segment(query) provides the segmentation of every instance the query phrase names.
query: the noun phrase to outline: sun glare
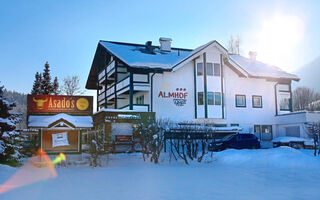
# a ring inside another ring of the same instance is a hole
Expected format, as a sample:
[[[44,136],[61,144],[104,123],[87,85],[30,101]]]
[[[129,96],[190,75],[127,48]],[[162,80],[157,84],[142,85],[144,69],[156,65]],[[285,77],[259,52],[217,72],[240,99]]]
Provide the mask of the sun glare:
[[[297,46],[302,39],[304,34],[304,23],[299,17],[295,16],[284,16],[278,15],[268,20],[264,21],[261,31],[258,34],[258,47],[257,51],[260,59],[266,62],[282,67],[286,67],[285,71],[286,70],[290,70],[290,66],[286,66],[288,62],[294,55],[294,53],[297,48]]]

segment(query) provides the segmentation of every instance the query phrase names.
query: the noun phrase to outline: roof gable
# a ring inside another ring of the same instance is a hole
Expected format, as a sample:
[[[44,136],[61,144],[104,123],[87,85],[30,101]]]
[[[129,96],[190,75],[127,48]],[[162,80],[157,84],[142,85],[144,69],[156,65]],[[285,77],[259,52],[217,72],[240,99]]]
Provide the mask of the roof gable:
[[[189,62],[194,59],[201,55],[206,49],[212,46],[214,46],[222,53],[226,55],[228,55],[228,53],[226,49],[219,43],[217,41],[213,40],[195,49],[187,56],[183,59],[180,60],[172,66],[173,70],[175,71]]]
[[[65,119],[62,118],[48,125],[48,128],[54,128],[52,127],[57,128],[76,128],[74,124],[70,123],[70,122],[65,120]]]

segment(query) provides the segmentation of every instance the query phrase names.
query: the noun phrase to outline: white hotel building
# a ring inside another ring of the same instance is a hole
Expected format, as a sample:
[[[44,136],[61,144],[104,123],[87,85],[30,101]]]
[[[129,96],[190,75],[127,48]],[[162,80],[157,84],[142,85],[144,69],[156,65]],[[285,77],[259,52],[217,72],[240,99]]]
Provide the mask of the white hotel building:
[[[283,71],[277,67],[260,62],[255,59],[255,55],[251,52],[251,59],[238,55],[230,54],[223,46],[216,41],[211,41],[195,49],[171,48],[171,38],[159,38],[160,46],[154,46],[148,41],[146,45],[106,41],[99,41],[85,88],[97,90],[97,101],[98,109],[106,108],[156,112],[156,118],[167,118],[179,122],[192,122],[213,124],[217,126],[241,126],[245,132],[258,133],[263,140],[278,136],[305,136],[303,129],[303,123],[307,120],[297,121],[295,116],[300,114],[292,113],[292,94],[291,85],[292,81],[300,81],[297,76]],[[306,118],[310,113],[305,112],[301,118]]]

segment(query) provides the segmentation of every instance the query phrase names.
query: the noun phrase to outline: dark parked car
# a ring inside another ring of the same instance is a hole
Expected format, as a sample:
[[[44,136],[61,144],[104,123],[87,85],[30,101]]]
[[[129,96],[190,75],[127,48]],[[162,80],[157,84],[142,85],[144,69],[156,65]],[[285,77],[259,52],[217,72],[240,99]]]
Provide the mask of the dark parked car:
[[[231,134],[217,141],[210,144],[209,145],[208,150],[211,151],[220,151],[224,150],[228,148],[243,149],[256,149],[260,148],[260,143],[258,139],[255,135],[251,134]]]

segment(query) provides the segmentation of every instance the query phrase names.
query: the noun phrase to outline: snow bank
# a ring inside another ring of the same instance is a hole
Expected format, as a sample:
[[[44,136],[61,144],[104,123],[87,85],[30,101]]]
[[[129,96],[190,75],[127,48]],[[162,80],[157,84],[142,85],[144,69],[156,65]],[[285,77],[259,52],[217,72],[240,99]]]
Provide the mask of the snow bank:
[[[207,159],[211,158],[214,162],[205,162],[199,163],[195,161],[189,166],[181,162],[175,162],[173,158],[171,162],[163,161],[158,165],[148,162],[144,162],[140,153],[126,154],[113,154],[109,155],[107,167],[91,168],[87,166],[57,166],[56,169],[58,174],[57,178],[35,183],[0,195],[0,199],[11,200],[21,199],[26,200],[66,200],[115,199],[119,200],[136,199],[142,200],[157,199],[181,199],[188,200],[201,199],[246,200],[250,199],[269,200],[280,200],[305,199],[312,200],[319,199],[320,193],[319,187],[320,183],[319,157],[312,157],[312,150],[297,150],[284,147],[272,149],[250,150],[228,150],[211,155],[207,154]],[[18,169],[0,165],[0,183],[4,182]],[[297,168],[293,163],[304,163],[313,168],[309,170],[300,170],[306,168]],[[168,153],[164,153],[160,160],[167,158]],[[79,157],[79,155],[67,155],[67,159],[71,157]],[[294,168],[279,168],[277,165]]]
[[[0,169],[1,173],[3,171],[11,171],[16,169],[13,167],[11,167],[7,165],[0,164]]]
[[[320,167],[320,160],[316,157],[304,153],[300,151],[293,148],[287,147],[279,147],[279,148],[255,150],[239,150],[231,149],[220,152],[215,154],[215,158],[218,163],[236,166],[255,167],[260,167],[265,166],[263,167],[292,168],[301,168]]]
[[[290,137],[286,136],[284,137],[278,137],[273,139],[272,142],[279,142],[283,143],[296,142],[308,142],[311,140],[309,139],[297,137]]]

